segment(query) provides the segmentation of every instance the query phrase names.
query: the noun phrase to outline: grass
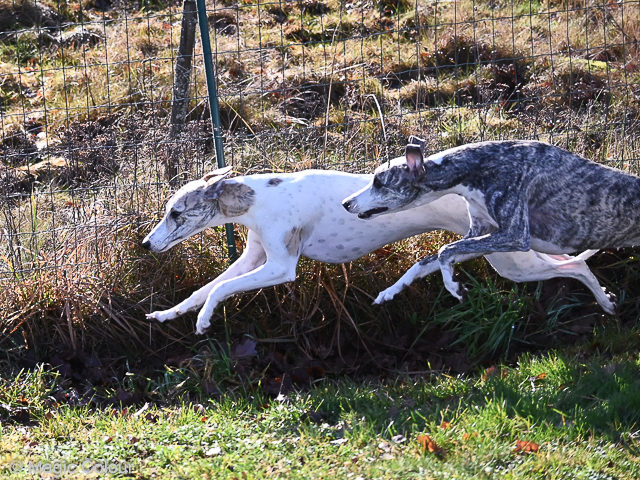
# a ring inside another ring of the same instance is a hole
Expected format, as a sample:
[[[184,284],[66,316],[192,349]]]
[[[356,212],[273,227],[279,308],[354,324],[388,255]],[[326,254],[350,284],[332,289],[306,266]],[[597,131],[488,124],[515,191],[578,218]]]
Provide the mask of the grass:
[[[424,375],[371,382],[316,380],[311,386],[269,398],[258,391],[229,392],[217,400],[185,386],[179,371],[166,368],[164,375],[152,380],[129,374],[130,382],[120,392],[143,388],[158,395],[158,401],[144,406],[101,408],[71,405],[60,392],[73,396],[66,380],[43,369],[2,376],[3,425],[0,440],[0,467],[4,478],[32,478],[24,473],[10,473],[10,462],[79,463],[88,458],[97,463],[121,462],[133,472],[118,478],[420,478],[635,479],[640,473],[637,451],[640,414],[640,389],[638,379],[640,337],[637,330],[614,333],[599,332],[591,345],[538,356],[523,355],[516,364],[483,370],[471,376]],[[517,442],[532,442],[528,444],[528,452],[517,451]],[[64,478],[85,478],[71,475]]]
[[[193,336],[195,314],[164,325],[148,325],[143,314],[174,305],[226,267],[223,229],[212,229],[162,255],[152,256],[137,244],[151,228],[172,192],[164,174],[167,163],[178,162],[182,182],[216,168],[198,45],[187,127],[180,138],[168,137],[174,53],[179,39],[180,12],[175,4],[158,2],[37,2],[0,0],[0,279],[0,345],[4,351],[0,415],[3,476],[11,460],[74,461],[89,456],[133,462],[137,478],[233,478],[277,476],[284,478],[637,478],[639,278],[634,250],[606,251],[588,261],[604,285],[619,297],[619,318],[603,316],[584,287],[563,279],[519,286],[500,278],[482,260],[465,265],[470,300],[460,305],[445,293],[437,275],[413,286],[384,308],[370,306],[374,297],[420,259],[456,237],[435,231],[386,247],[348,265],[327,266],[303,259],[296,282],[228,299],[216,314],[210,335],[205,340]],[[638,173],[640,54],[637,47],[640,14],[638,2],[558,1],[524,2],[340,2],[336,0],[264,3],[223,1],[207,3],[214,44],[227,160],[240,173],[327,168],[369,173],[386,155],[398,155],[408,134],[424,136],[431,151],[479,140],[519,138],[543,139],[612,166]],[[518,439],[537,443],[538,453],[514,453]],[[237,358],[250,339],[258,354]],[[77,27],[81,24],[94,33],[85,39]],[[246,232],[239,227],[237,242],[241,250]]]

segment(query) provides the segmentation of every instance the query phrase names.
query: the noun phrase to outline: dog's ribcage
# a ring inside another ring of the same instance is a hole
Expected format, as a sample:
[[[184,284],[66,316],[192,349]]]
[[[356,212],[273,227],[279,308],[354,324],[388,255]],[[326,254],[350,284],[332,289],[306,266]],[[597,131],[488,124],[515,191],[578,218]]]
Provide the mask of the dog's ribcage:
[[[556,147],[541,142],[515,141],[511,142],[486,142],[455,149],[439,163],[426,161],[426,174],[423,183],[426,188],[441,191],[460,186],[468,191],[480,190],[484,195],[487,212],[503,228],[509,228],[509,221],[523,212],[528,218],[532,249],[551,253],[640,244],[640,178],[590,161]]]

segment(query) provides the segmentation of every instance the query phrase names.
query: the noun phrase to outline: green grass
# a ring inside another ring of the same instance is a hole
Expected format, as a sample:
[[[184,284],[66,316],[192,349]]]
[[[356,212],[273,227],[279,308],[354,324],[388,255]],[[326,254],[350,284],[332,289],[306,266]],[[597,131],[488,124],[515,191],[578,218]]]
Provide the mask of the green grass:
[[[460,305],[443,291],[438,275],[414,286],[386,307],[371,307],[372,295],[396,281],[411,264],[452,239],[434,234],[408,240],[345,266],[326,266],[303,260],[298,282],[227,300],[216,315],[208,347],[192,336],[195,313],[169,324],[148,326],[143,313],[175,304],[226,267],[221,229],[209,232],[156,258],[138,247],[170,195],[161,166],[174,154],[186,159],[185,178],[195,178],[215,164],[205,136],[201,98],[207,92],[199,71],[194,79],[192,113],[181,151],[170,153],[157,146],[165,137],[175,51],[179,36],[179,11],[174,3],[142,2],[137,10],[96,11],[91,1],[43,2],[62,15],[61,26],[91,14],[102,41],[68,47],[36,41],[31,2],[0,0],[0,12],[20,9],[26,13],[0,25],[1,146],[6,171],[50,157],[106,169],[84,181],[37,184],[31,197],[3,206],[2,229],[16,234],[0,250],[4,278],[1,344],[9,362],[50,361],[63,347],[93,353],[112,377],[108,387],[86,386],[43,368],[19,373],[8,366],[0,376],[0,477],[10,477],[10,462],[81,462],[84,458],[132,463],[134,478],[447,478],[640,479],[637,446],[640,390],[638,330],[615,331],[637,325],[640,293],[635,259],[608,252],[589,261],[592,268],[621,301],[618,320],[594,312],[592,296],[575,284],[560,296],[560,283],[516,285],[499,278],[482,261],[469,268],[469,300]],[[472,141],[511,138],[540,138],[613,166],[638,173],[638,61],[638,2],[410,2],[399,0],[350,4],[326,0],[285,3],[208,2],[209,11],[237,29],[211,31],[216,48],[227,158],[241,173],[323,167],[370,173],[384,154],[398,155],[408,134],[427,136],[430,152]],[[274,401],[261,386],[284,374],[280,366],[250,365],[243,375],[217,342],[233,341],[247,331],[260,341],[260,354],[286,354],[287,368],[321,360],[324,368],[376,378],[376,384],[332,375]],[[179,367],[167,367],[147,377],[128,369],[193,349],[194,356]],[[151,407],[97,408],[86,395],[103,399],[137,395],[152,402]],[[558,347],[566,338],[583,346],[538,357],[516,354],[521,351]],[[40,122],[52,145],[48,153],[37,153],[34,141]],[[514,453],[518,439],[537,443],[539,453]],[[469,376],[448,376],[441,372],[459,360],[458,371],[472,370]],[[401,371],[428,369],[434,372],[395,380]],[[423,447],[424,434],[443,450],[439,455]],[[514,362],[485,372],[496,357]],[[222,392],[221,400],[210,400],[207,385]],[[344,355],[355,367],[338,367]],[[24,471],[13,478],[32,478]]]
[[[121,409],[60,406],[49,397],[54,390],[65,387],[64,380],[41,369],[3,378],[2,409],[29,409],[32,423],[29,427],[5,422],[0,439],[0,471],[3,478],[32,478],[24,472],[11,473],[10,462],[79,464],[87,458],[99,463],[125,462],[133,473],[117,478],[322,478],[605,479],[634,479],[640,477],[637,436],[640,429],[640,382],[638,348],[629,347],[629,338],[638,339],[638,330],[601,335],[598,342],[578,348],[539,356],[523,355],[514,366],[493,367],[470,376],[429,375],[419,379],[403,378],[375,383],[318,381],[311,388],[269,399],[256,392],[228,389],[218,402],[182,389],[173,402],[162,401],[142,411],[140,406]],[[177,371],[168,371],[156,381],[148,381],[145,388],[161,389],[170,385]],[[537,443],[539,450],[533,454],[514,451],[518,440]],[[423,434],[428,436],[442,451],[438,453],[425,448]]]

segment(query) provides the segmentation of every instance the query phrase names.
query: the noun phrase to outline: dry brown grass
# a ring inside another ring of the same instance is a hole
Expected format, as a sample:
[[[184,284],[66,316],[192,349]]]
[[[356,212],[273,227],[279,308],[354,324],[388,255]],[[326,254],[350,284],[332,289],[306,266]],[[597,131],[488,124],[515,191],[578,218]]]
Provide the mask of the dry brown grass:
[[[307,0],[299,2],[208,2],[228,162],[240,172],[288,171],[319,167],[370,173],[381,157],[397,154],[407,135],[420,133],[433,151],[466,142],[502,138],[537,138],[564,146],[595,159],[637,172],[640,148],[638,137],[640,104],[639,3],[598,1],[483,3],[469,1],[353,3]],[[143,313],[175,304],[226,266],[221,230],[202,235],[156,258],[140,250],[137,243],[152,226],[169,195],[164,168],[169,160],[178,160],[183,179],[197,177],[214,165],[198,43],[188,129],[179,140],[167,138],[174,54],[179,38],[180,16],[174,5],[145,14],[126,2],[108,11],[97,10],[95,1],[67,5],[58,14],[69,20],[85,19],[99,41],[64,41],[56,36],[71,33],[73,28],[52,28],[48,38],[37,29],[45,20],[20,20],[18,29],[0,23],[0,114],[3,196],[0,220],[0,274],[7,292],[0,300],[2,322],[0,345],[12,345],[23,356],[25,342],[44,356],[62,344],[109,353],[110,357],[164,355],[193,344],[194,315],[162,326],[146,324]],[[398,278],[412,263],[451,239],[439,233],[403,241],[346,266],[327,266],[303,260],[297,282],[228,300],[215,319],[216,339],[250,330],[263,341],[293,340],[301,356],[326,358],[331,352],[384,345],[414,335],[420,329],[406,319],[447,310],[447,300],[433,303],[441,291],[437,277],[416,287],[388,308],[371,308],[372,295]],[[70,166],[63,172],[24,176],[24,169],[37,162],[55,162]],[[493,275],[482,261],[471,267],[478,276]],[[0,0],[0,15],[9,8],[7,0]],[[25,13],[32,3],[18,3]],[[378,104],[384,115],[384,134]]]

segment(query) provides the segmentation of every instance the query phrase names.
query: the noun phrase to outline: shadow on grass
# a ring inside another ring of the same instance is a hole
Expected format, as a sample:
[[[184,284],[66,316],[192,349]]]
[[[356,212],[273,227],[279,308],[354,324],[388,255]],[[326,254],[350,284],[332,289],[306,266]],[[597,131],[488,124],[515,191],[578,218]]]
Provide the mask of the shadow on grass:
[[[384,436],[439,430],[444,422],[467,431],[495,432],[496,436],[529,432],[554,437],[559,436],[574,440],[585,440],[594,436],[622,443],[640,429],[640,369],[636,354],[625,359],[612,360],[611,355],[598,355],[585,362],[578,356],[523,356],[515,368],[489,368],[482,374],[472,377],[435,375],[425,382],[406,379],[383,385],[341,385],[336,388],[318,389],[312,394],[327,422],[342,421],[346,418],[364,418],[373,430]]]

